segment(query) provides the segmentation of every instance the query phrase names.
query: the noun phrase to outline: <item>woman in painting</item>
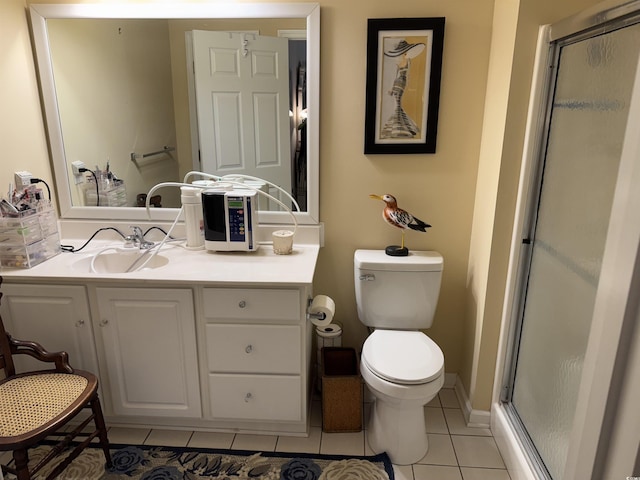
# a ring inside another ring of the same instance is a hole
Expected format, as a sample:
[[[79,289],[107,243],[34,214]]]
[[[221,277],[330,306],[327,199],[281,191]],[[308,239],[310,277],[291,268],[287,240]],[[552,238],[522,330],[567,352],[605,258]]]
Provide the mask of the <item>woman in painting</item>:
[[[384,56],[397,58],[396,67],[397,65],[396,75],[391,90],[387,93],[394,98],[395,104],[395,108],[393,113],[389,118],[381,130],[381,138],[414,138],[419,132],[419,126],[407,115],[402,106],[402,99],[407,83],[411,61],[425,49],[425,43],[408,44],[405,39],[401,39],[393,48],[384,51]]]

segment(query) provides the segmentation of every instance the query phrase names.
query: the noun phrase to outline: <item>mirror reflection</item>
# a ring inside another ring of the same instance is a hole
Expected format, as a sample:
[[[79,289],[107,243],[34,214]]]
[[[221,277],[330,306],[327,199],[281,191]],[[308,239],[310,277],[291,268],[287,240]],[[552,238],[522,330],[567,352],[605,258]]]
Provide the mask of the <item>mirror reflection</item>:
[[[215,174],[252,174],[287,188],[303,209],[295,215],[299,224],[317,225],[319,220],[319,124],[320,8],[317,3],[219,3],[211,4],[189,3],[180,5],[159,3],[30,5],[30,17],[60,215],[62,219],[147,220],[146,209],[137,206],[150,187],[164,181],[181,181],[187,171],[206,170]],[[163,188],[153,203],[159,208],[151,209],[151,220],[174,221],[179,203],[179,189]],[[273,224],[290,223],[289,213],[274,210],[271,203],[260,206],[259,222]],[[200,35],[221,35],[228,45],[209,44],[209,38],[203,42]],[[250,92],[250,101],[240,100],[239,85]],[[260,187],[271,193],[271,186]]]
[[[292,193],[303,211],[307,210],[306,61],[306,18],[222,19],[54,18],[47,20],[49,47],[71,202],[73,206],[129,207],[144,205],[146,192],[160,182],[179,181],[192,169],[217,175],[242,174],[262,177]],[[155,207],[171,208],[180,206],[179,188],[161,189],[151,202]]]

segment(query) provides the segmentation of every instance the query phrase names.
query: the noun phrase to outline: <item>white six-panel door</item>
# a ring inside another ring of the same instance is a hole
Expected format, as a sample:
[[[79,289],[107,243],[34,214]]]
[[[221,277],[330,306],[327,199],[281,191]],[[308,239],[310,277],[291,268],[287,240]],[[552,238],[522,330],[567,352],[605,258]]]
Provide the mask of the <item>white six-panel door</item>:
[[[289,113],[288,39],[245,33],[202,31],[192,31],[196,100],[201,167],[203,171],[217,175],[242,174],[264,178],[291,192],[291,168],[289,144]]]

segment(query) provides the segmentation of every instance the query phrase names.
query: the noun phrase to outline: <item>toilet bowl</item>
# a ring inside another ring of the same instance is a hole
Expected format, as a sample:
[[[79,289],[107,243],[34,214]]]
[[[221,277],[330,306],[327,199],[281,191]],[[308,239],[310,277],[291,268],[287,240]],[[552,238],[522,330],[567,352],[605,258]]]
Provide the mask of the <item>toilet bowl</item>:
[[[354,257],[354,272],[356,299],[359,320],[373,331],[364,343],[361,359],[361,374],[374,399],[367,434],[370,447],[377,453],[386,452],[393,463],[403,465],[415,463],[425,456],[428,449],[428,440],[425,423],[424,406],[436,396],[444,382],[444,356],[438,345],[421,331],[432,326],[440,289],[444,258],[436,251],[411,251],[407,257],[391,257],[379,250],[356,250]]]
[[[374,399],[368,426],[368,444],[375,453],[387,452],[393,464],[406,465],[415,463],[424,457],[428,449],[428,440],[425,423],[424,406],[436,396],[444,382],[444,357],[438,346],[422,332],[410,331],[375,330],[364,344],[361,360],[361,374]]]

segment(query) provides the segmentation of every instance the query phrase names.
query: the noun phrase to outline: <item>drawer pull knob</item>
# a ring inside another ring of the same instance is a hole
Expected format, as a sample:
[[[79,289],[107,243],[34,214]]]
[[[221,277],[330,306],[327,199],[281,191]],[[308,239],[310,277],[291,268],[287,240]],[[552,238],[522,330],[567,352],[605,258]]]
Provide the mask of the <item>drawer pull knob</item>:
[[[247,393],[245,397],[244,401],[248,403],[252,398],[252,394],[251,393]]]
[[[252,353],[253,348],[251,344],[250,344],[245,348],[245,352],[248,354]]]
[[[108,319],[102,319],[99,323],[100,326],[102,327],[106,326],[109,322]]]
[[[85,320],[81,320],[83,319],[79,320],[75,323],[76,327],[83,327],[85,324]]]
[[[240,309],[241,308],[245,308],[246,306],[246,301],[242,300],[241,300],[238,305]]]

